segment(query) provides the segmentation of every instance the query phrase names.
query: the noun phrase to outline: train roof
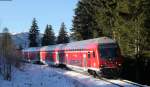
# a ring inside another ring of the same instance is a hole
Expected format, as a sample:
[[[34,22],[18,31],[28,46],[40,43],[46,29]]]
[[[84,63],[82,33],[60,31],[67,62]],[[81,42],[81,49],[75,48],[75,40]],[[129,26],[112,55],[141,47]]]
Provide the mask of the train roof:
[[[98,45],[99,44],[112,43],[116,43],[116,41],[110,38],[106,37],[102,37],[98,38],[92,39],[87,40],[77,41],[69,43],[63,44],[52,45],[40,47],[33,47],[22,50],[25,51],[41,51],[39,50],[43,51],[42,50],[46,51],[59,50],[57,49],[62,50],[66,49],[64,50],[75,49],[83,49],[92,48]]]
[[[55,45],[51,45],[42,47],[41,50],[42,52],[42,50],[47,51],[55,50],[59,49],[60,50],[64,50],[65,44],[59,44]]]
[[[40,48],[42,47],[32,47],[28,48],[22,50],[24,51],[40,51]]]
[[[91,39],[87,40],[77,41],[69,43],[64,44],[52,45],[42,47],[41,50],[48,51],[60,49],[59,50],[69,49],[67,50],[72,49],[87,49],[87,45],[89,49],[91,47],[92,49],[94,45],[95,46],[99,44],[112,43],[116,43],[116,41],[114,41],[114,40],[107,37],[102,37],[100,38]]]
[[[88,45],[88,49],[90,47],[94,47],[91,45],[95,45],[93,46],[100,44],[111,43],[115,43],[117,42],[112,39],[107,37],[100,37],[102,38],[98,38],[86,40],[79,41],[68,43],[65,47],[65,49],[86,49]]]

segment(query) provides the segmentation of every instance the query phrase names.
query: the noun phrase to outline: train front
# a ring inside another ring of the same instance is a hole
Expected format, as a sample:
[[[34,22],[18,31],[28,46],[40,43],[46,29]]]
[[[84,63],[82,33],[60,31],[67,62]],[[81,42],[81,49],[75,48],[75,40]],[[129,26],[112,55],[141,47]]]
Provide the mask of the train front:
[[[122,61],[121,53],[119,47],[116,43],[106,43],[108,44],[104,43],[106,44],[100,44],[99,47],[99,53],[100,63],[99,61],[100,66],[99,66],[101,70],[100,70],[102,75],[105,77],[118,77],[120,74],[121,69]]]

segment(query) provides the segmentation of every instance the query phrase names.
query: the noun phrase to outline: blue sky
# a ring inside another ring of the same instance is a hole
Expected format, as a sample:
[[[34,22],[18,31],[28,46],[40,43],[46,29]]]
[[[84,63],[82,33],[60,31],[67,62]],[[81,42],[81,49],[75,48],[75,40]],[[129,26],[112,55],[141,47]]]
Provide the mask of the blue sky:
[[[77,5],[78,0],[13,0],[11,1],[0,1],[0,31],[2,31],[2,28],[7,27],[8,27],[11,33],[17,33],[24,32],[28,32],[30,28],[32,21],[32,19],[35,17],[37,19],[39,28],[41,33],[43,33],[45,29],[46,24],[51,24],[53,27],[55,33],[57,34],[59,29],[62,22],[65,22],[68,32],[69,30],[72,26],[72,22],[74,13],[74,9],[76,8],[76,3]]]

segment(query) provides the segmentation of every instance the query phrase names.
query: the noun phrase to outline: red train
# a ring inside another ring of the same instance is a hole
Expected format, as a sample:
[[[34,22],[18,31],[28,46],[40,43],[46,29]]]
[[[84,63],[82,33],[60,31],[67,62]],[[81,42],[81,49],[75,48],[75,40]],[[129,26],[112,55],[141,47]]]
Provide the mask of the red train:
[[[22,51],[25,59],[31,61],[40,61],[46,64],[55,65],[64,65],[71,68],[82,71],[87,71],[92,74],[104,75],[112,74],[112,72],[118,72],[119,69],[122,63],[122,59],[119,47],[117,43],[113,40],[107,37],[103,37],[99,38],[80,41],[74,42],[69,43],[65,44],[52,45],[48,46],[32,48],[25,49]]]

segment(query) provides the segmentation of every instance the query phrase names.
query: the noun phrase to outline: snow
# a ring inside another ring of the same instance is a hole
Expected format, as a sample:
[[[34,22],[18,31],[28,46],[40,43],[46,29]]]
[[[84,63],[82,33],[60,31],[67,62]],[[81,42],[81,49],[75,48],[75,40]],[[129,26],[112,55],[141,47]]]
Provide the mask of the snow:
[[[80,84],[83,84],[87,87],[117,87],[119,86],[109,83],[112,82],[121,86],[126,87],[140,87],[135,85],[134,85],[124,82],[123,82],[118,79],[119,80],[115,79],[117,80],[107,79],[107,80],[111,82],[107,82],[103,80],[97,79],[91,76],[88,76],[83,74],[77,73],[73,71],[67,71],[66,73],[66,71],[62,74],[64,75],[71,78],[80,82]],[[61,69],[60,70],[56,70],[56,72],[61,73],[64,71]],[[148,87],[145,85],[141,85],[141,87],[143,86],[144,87]]]
[[[24,71],[22,71],[15,69],[13,72],[13,76],[11,82],[2,80],[2,77],[0,77],[0,87],[76,87],[78,85],[78,86],[79,87],[84,87],[81,85],[79,85],[78,84],[76,81],[66,77],[62,75],[57,73],[52,69],[44,69],[44,67],[43,66],[33,65],[26,65],[24,69],[22,70]]]
[[[25,66],[20,70],[19,70],[15,68],[13,69],[12,76],[13,76],[11,81],[8,81],[2,80],[1,74],[0,77],[0,87],[117,87],[117,86],[105,81],[91,77],[91,76],[84,75],[73,71],[67,70],[62,69],[54,67],[50,67],[46,65],[41,65],[25,64]],[[116,80],[116,82],[114,79],[114,83],[115,82],[122,85],[126,87],[137,87],[135,86],[123,83],[120,82]]]

